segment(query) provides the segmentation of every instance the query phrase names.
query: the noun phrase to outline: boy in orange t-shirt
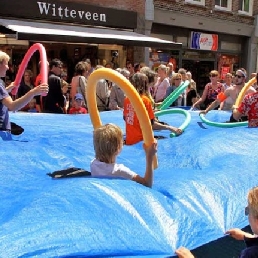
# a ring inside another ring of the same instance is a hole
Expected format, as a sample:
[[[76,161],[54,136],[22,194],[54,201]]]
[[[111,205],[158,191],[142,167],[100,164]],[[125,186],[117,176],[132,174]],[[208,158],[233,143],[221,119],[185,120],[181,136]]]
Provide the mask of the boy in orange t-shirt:
[[[139,121],[132,105],[129,99],[126,97],[124,101],[124,108],[123,115],[126,125],[126,136],[125,143],[126,145],[130,145],[135,144],[143,140],[143,136]],[[152,104],[150,100],[147,96],[144,95],[146,91],[148,83],[148,79],[146,75],[141,73],[137,73],[132,76],[131,82],[140,95],[141,98],[145,106],[150,119],[152,124],[153,124],[154,118],[154,113],[152,108]]]

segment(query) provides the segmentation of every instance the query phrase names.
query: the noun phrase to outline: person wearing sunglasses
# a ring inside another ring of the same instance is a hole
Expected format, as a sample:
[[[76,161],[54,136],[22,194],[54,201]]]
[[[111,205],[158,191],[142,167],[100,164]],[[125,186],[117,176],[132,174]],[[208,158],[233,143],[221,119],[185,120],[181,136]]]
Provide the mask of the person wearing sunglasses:
[[[166,98],[181,85],[182,81],[182,75],[179,73],[174,73],[171,79],[171,82],[170,87],[169,85],[166,91],[166,95],[165,98]],[[178,99],[174,101],[171,105],[172,106],[179,106],[178,103],[179,101],[181,104],[182,98],[182,93],[178,98]]]
[[[206,110],[199,112],[205,114],[206,114],[211,110],[215,109],[215,108],[220,106],[220,110],[230,111],[235,103],[238,96],[245,84],[247,76],[245,68],[241,68],[236,71],[235,78],[235,84],[226,89],[225,92],[222,92],[218,94],[216,100],[213,101],[206,109]],[[247,95],[248,94],[256,92],[254,88],[250,87],[247,91]]]
[[[242,230],[238,228],[233,228],[226,231],[225,234],[226,234],[237,240],[244,240],[246,245],[246,248],[242,250],[242,251],[239,257],[241,258],[245,258],[258,257],[258,202],[258,187],[255,187],[250,190],[249,189],[247,200],[248,204],[246,208],[245,209],[245,215],[248,216],[249,223],[253,234],[251,234]],[[190,250],[184,247],[181,247],[175,251],[179,258],[194,258],[194,257]]]
[[[203,103],[204,103],[205,109],[215,100],[216,100],[217,96],[220,92],[224,92],[224,87],[219,81],[219,75],[218,71],[214,70],[212,70],[209,75],[209,77],[211,82],[207,84],[206,85],[204,89],[203,93],[200,99],[195,102],[192,107],[192,109],[194,109]]]
[[[247,94],[244,98],[239,107],[234,108],[231,120],[236,121],[238,121],[240,118],[243,119],[243,116],[247,116],[248,122],[248,126],[251,127],[258,127],[258,92],[254,90],[254,92]],[[256,74],[256,80],[258,80],[258,74]]]

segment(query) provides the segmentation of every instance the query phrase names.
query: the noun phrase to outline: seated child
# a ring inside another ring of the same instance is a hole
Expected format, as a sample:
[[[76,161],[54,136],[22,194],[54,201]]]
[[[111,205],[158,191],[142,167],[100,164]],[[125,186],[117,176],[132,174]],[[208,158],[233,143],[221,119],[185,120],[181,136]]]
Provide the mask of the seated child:
[[[112,177],[118,177],[128,179],[135,181],[148,187],[152,187],[153,181],[153,167],[152,165],[155,154],[157,151],[157,143],[156,139],[155,142],[149,146],[144,146],[146,158],[146,168],[144,177],[140,176],[122,164],[117,164],[116,159],[123,147],[123,133],[120,127],[119,127],[114,124],[105,124],[94,130],[93,141],[95,153],[95,159],[91,163],[91,176]]]
[[[28,104],[29,110],[28,108],[28,112],[33,112],[34,113],[38,112],[36,108],[36,100],[34,97]]]
[[[143,140],[143,136],[139,121],[137,117],[136,113],[128,97],[127,96],[124,100],[124,106],[123,117],[125,121],[126,129],[126,134],[125,143],[126,145],[130,145],[135,144]],[[150,100],[145,94],[147,90],[148,79],[146,75],[142,73],[137,73],[132,76],[131,82],[139,94],[145,106],[150,120],[152,125],[155,117],[154,114],[152,107],[152,104]]]
[[[70,114],[86,114],[87,112],[86,108],[82,107],[83,102],[83,98],[82,94],[78,93],[77,93],[74,98],[75,102],[74,100],[74,106],[70,108],[69,113]]]
[[[152,101],[149,95],[149,82],[148,77],[145,73],[138,72],[132,76],[131,82],[139,94],[146,108],[148,114],[151,121],[153,131],[154,130],[168,130],[175,133],[179,136],[183,131],[180,129],[160,122],[155,118],[154,113],[152,106]],[[142,131],[140,127],[140,124],[130,100],[126,97],[124,101],[124,109],[123,114],[126,125],[126,133],[125,144],[130,145],[135,144],[143,140],[143,136]]]

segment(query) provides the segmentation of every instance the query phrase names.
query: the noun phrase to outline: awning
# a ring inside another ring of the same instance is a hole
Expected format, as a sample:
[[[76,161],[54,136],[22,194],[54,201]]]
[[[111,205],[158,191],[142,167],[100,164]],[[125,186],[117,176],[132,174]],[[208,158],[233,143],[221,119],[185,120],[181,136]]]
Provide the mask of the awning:
[[[92,28],[75,25],[65,25],[49,23],[42,23],[38,22],[14,20],[4,19],[0,19],[0,24],[2,28],[0,26],[0,32],[7,33],[6,28],[10,30],[9,33],[13,32],[18,40],[43,41],[68,42],[71,43],[84,43],[107,44],[113,44],[129,46],[137,46],[157,48],[164,48],[177,49],[181,48],[182,44],[164,40],[157,38],[147,36],[130,31],[126,31],[100,28]]]

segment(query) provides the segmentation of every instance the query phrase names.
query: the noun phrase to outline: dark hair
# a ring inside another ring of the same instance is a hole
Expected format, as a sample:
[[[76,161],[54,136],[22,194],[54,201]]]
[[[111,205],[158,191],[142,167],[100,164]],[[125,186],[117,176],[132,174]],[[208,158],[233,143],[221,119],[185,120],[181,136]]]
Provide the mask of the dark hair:
[[[145,94],[148,90],[148,77],[144,74],[139,72],[137,73],[136,73],[132,76],[131,81],[133,85],[139,94]]]
[[[54,60],[51,60],[49,64],[50,70],[55,66],[56,67],[64,65],[63,64],[61,60],[57,59],[52,59]]]
[[[155,80],[156,75],[157,75],[153,70],[146,66],[145,66],[141,68],[140,71],[142,73],[146,75],[148,79],[148,83],[153,83]]]

